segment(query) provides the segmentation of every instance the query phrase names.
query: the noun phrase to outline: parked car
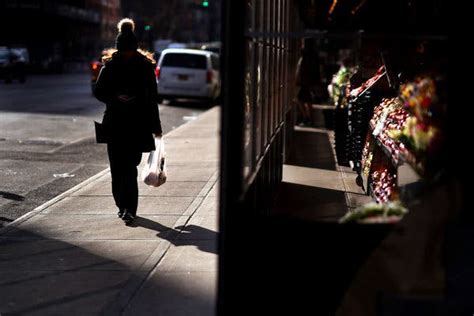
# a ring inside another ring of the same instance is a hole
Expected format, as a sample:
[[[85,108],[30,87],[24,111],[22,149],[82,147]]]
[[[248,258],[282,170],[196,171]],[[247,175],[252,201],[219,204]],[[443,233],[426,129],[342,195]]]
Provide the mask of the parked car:
[[[29,63],[29,56],[27,48],[17,47],[14,48],[2,46],[0,49],[0,78],[6,81],[6,83],[10,83],[14,80],[18,80],[20,83],[24,83],[26,80],[26,68]]]
[[[159,59],[156,70],[156,75],[158,87],[158,93],[161,99],[169,99],[186,98],[208,100],[213,103],[219,97],[221,88],[221,81],[219,67],[219,56],[213,52],[200,50],[184,49],[179,48],[175,49],[165,49],[162,53]]]

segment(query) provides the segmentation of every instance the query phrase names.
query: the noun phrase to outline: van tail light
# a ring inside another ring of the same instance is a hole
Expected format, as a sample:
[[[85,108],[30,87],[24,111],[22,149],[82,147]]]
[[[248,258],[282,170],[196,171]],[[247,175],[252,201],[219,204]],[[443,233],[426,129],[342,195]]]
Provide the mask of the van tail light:
[[[97,63],[93,63],[92,65],[92,69],[95,70],[99,69],[98,68],[98,67]]]
[[[213,75],[212,71],[208,70],[207,72],[206,81],[208,83],[212,83]]]
[[[160,76],[160,68],[158,65],[155,69],[155,75],[158,80]]]

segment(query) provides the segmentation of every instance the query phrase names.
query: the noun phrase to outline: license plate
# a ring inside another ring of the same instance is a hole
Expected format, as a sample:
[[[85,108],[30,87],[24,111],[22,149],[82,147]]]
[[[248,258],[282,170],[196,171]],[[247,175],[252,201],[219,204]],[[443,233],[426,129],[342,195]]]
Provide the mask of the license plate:
[[[179,80],[185,80],[183,81],[188,80],[189,76],[187,75],[179,74],[178,77]]]

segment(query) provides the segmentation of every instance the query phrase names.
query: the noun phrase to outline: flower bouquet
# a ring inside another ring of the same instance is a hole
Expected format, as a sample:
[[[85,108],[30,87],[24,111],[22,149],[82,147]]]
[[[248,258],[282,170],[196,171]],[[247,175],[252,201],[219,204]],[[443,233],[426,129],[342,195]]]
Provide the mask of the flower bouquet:
[[[403,101],[405,110],[412,114],[405,122],[403,128],[399,129],[392,129],[387,132],[388,136],[401,143],[401,148],[404,159],[413,165],[420,175],[424,176],[426,167],[428,161],[427,157],[433,157],[439,152],[442,141],[441,129],[432,114],[434,109],[438,106],[438,99],[436,93],[436,87],[434,81],[428,77],[421,77],[412,82],[402,85],[400,89],[400,96]],[[436,166],[432,166],[431,169],[436,169]]]

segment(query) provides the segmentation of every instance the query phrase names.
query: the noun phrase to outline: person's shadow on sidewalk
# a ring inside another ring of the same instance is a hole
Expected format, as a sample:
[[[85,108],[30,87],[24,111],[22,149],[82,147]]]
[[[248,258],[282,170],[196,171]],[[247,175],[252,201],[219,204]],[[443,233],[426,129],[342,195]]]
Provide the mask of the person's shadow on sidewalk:
[[[199,250],[210,253],[217,254],[217,249],[214,243],[204,242],[202,241],[217,241],[218,236],[217,232],[195,225],[183,225],[172,228],[146,218],[137,216],[133,223],[128,227],[141,227],[157,231],[157,237],[167,240],[175,246],[196,246]]]

